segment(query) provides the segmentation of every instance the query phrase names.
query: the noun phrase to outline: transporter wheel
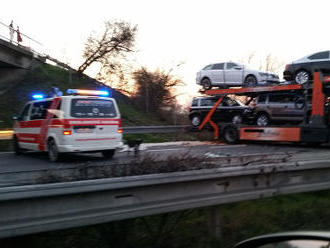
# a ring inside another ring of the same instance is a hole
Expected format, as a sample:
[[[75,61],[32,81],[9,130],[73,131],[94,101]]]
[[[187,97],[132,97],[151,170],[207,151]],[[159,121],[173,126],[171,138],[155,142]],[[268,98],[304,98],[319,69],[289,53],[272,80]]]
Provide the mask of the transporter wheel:
[[[269,114],[263,113],[259,113],[257,116],[256,120],[256,124],[259,126],[268,126],[270,123],[270,119],[268,115]]]
[[[238,142],[239,138],[239,134],[236,126],[232,125],[225,127],[223,131],[223,137],[226,142],[230,144],[233,144]]]
[[[110,159],[114,156],[115,152],[115,150],[113,149],[109,150],[102,151],[102,154],[104,158]]]
[[[59,161],[61,157],[61,153],[58,150],[58,148],[54,139],[49,139],[47,143],[48,153],[48,157],[51,162],[55,162]]]
[[[23,154],[23,152],[19,145],[19,144],[18,140],[16,136],[14,136],[13,141],[13,148],[15,155],[19,156],[19,155]]]
[[[258,82],[256,77],[253,75],[248,75],[245,79],[244,81],[245,87],[252,87],[256,86]]]
[[[201,118],[201,116],[197,114],[196,114],[192,116],[191,119],[191,124],[194,128],[198,128],[202,121]]]
[[[303,109],[305,106],[305,99],[301,98],[298,98],[295,102],[295,108],[299,109]]]
[[[308,72],[304,70],[301,70],[297,72],[294,79],[296,83],[300,84],[304,84],[308,82],[311,78],[309,73]]]
[[[211,82],[208,78],[204,78],[201,82],[202,86],[203,86],[204,90],[208,90],[212,88],[211,83]]]
[[[234,115],[232,119],[232,123],[235,124],[241,124],[242,122],[242,116],[237,114],[238,115]]]

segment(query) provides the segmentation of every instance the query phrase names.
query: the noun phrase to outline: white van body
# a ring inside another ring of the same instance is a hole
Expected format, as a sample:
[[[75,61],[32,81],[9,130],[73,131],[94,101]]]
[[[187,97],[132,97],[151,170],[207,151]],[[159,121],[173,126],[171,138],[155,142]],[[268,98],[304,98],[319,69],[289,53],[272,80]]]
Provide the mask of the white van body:
[[[25,149],[37,151],[47,151],[51,153],[51,149],[56,149],[56,153],[81,152],[101,152],[107,157],[111,157],[116,149],[122,146],[122,134],[120,113],[117,105],[115,99],[107,97],[78,95],[74,96],[63,96],[32,101],[27,103],[14,124],[14,147],[16,154]]]

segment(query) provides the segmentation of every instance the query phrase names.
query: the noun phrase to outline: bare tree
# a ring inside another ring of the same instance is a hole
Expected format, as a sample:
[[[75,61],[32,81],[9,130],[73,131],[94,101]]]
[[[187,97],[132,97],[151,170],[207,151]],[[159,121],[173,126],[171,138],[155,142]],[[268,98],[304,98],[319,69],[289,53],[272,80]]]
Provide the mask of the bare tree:
[[[268,54],[265,58],[260,61],[260,64],[259,69],[262,70],[279,74],[282,70],[282,69],[285,64],[285,63],[278,58],[270,54]]]
[[[102,35],[97,35],[95,32],[90,35],[86,42],[83,54],[83,58],[86,59],[78,69],[78,72],[83,73],[92,63],[97,62],[101,63],[101,69],[105,72],[110,73],[116,71],[120,64],[118,61],[121,58],[125,57],[126,54],[133,52],[133,51],[137,29],[137,26],[131,26],[131,24],[123,21],[113,22],[107,21],[105,23],[105,27],[104,31]]]
[[[247,59],[247,63],[250,64],[251,64],[252,61],[255,56],[255,52],[253,52],[249,54]]]
[[[281,75],[283,68],[285,64],[284,61],[277,57],[272,55],[273,54],[269,54],[265,56],[256,56],[256,52],[252,52],[247,55],[247,56],[240,59],[239,60],[241,63],[246,64],[257,66],[259,70],[261,70],[271,72],[276,74]],[[259,68],[258,66],[259,63]]]
[[[174,89],[179,86],[183,86],[184,84],[182,80],[178,78],[171,74],[172,69],[167,72],[162,70],[150,71],[144,67],[143,67],[133,72],[133,78],[136,84],[137,90],[134,98],[136,102],[140,106],[147,112],[155,112],[159,111],[162,106],[168,106],[174,103],[177,96]]]
[[[96,78],[101,81],[106,81],[107,85],[111,86],[111,87],[116,89],[129,96],[133,96],[136,91],[136,86],[133,80],[132,79],[132,75],[134,71],[134,67],[131,62],[125,62],[121,61],[116,68],[116,70],[111,72],[105,67],[101,68],[101,69],[97,75]]]

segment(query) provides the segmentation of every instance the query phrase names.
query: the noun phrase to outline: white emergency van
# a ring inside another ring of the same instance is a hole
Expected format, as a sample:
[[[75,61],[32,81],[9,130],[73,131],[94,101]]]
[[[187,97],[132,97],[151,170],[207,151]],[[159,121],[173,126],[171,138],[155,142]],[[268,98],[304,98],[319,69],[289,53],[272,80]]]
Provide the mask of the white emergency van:
[[[116,149],[122,146],[122,133],[120,113],[114,98],[106,97],[109,93],[107,91],[75,90],[68,90],[72,95],[55,97],[42,99],[42,95],[35,95],[35,98],[41,98],[38,100],[34,100],[27,103],[19,116],[15,118],[13,142],[14,146],[14,150],[17,155],[21,154],[24,150],[43,151],[48,152],[49,160],[54,162],[59,160],[62,153],[83,152],[101,152],[105,158],[111,158],[114,154]]]

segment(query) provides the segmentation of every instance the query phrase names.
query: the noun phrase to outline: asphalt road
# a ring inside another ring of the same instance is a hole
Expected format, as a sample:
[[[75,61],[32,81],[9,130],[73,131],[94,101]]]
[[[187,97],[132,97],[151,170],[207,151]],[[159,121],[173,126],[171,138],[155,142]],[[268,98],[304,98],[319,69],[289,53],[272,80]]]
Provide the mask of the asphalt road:
[[[199,157],[203,159],[198,164],[199,169],[205,167],[205,161],[215,167],[250,166],[261,164],[268,166],[279,163],[292,163],[308,161],[317,162],[330,163],[330,146],[313,147],[301,145],[287,144],[280,144],[250,143],[230,145],[224,143],[206,142],[174,142],[176,143],[150,144],[143,144],[139,155],[135,157],[134,152],[123,149],[115,154],[114,159],[104,159],[100,153],[67,154],[60,163],[53,163],[49,162],[46,153],[30,152],[20,156],[16,156],[11,152],[6,152],[0,153],[0,187],[9,187],[19,185],[24,185],[65,181],[71,181],[82,180],[114,176],[120,176],[131,175],[131,172],[125,173],[133,168],[140,170],[147,166],[150,173],[158,173],[156,168],[155,160],[163,161],[169,159],[171,168],[179,166],[177,158],[187,158],[187,165],[184,170],[189,170],[189,161],[199,161],[194,158]],[[140,161],[140,167],[132,167],[136,161]]]
[[[184,155],[199,156],[203,156],[209,158],[221,157],[225,156],[229,157],[233,156],[252,155],[256,154],[265,155],[280,153],[286,153],[296,157],[302,160],[321,159],[330,155],[330,146],[313,147],[301,145],[285,144],[274,144],[270,145],[264,144],[255,144],[251,143],[230,145],[224,143],[202,142],[171,142],[173,143],[155,144],[143,144],[139,156],[151,156],[157,159],[165,159],[170,156],[173,157],[180,157]],[[34,170],[54,168],[76,166],[80,164],[99,165],[106,164],[110,165],[116,163],[127,163],[134,158],[134,152],[125,149],[117,151],[113,159],[109,160],[104,159],[101,154],[95,153],[74,154],[66,155],[60,163],[52,163],[48,161],[46,153],[30,152],[20,156],[16,156],[11,152],[4,152],[0,153],[0,173],[25,171]]]

